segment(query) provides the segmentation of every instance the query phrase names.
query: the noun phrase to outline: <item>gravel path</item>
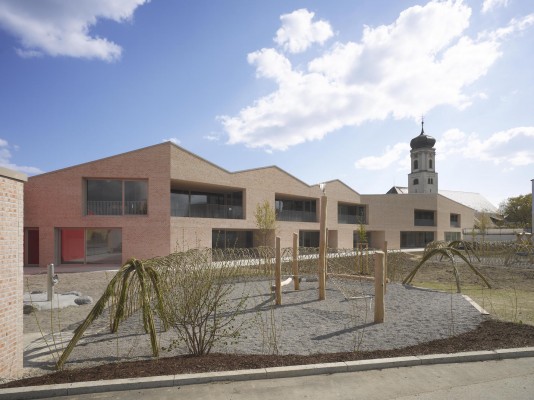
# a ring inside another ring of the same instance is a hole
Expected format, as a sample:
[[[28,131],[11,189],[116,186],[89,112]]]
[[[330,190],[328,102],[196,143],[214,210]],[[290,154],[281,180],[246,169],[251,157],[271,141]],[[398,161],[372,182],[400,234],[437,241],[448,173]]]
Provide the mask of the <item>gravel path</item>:
[[[387,285],[385,323],[374,325],[374,303],[372,297],[374,290],[372,282],[331,279],[327,282],[326,301],[318,301],[318,282],[302,282],[300,291],[292,291],[292,284],[284,288],[281,306],[275,307],[269,281],[258,281],[237,284],[235,288],[235,301],[244,289],[249,295],[245,310],[236,322],[244,324],[237,343],[217,345],[213,352],[280,354],[304,354],[399,348],[450,336],[474,329],[486,318],[459,294],[450,294],[418,289],[397,284]],[[103,316],[90,327],[71,355],[66,367],[89,366],[104,362],[122,361],[151,356],[149,337],[144,334],[139,316],[133,316],[119,328],[119,334],[110,334],[107,329],[109,320]],[[43,369],[50,369],[50,357],[42,354],[49,346],[44,345],[41,339],[25,352],[25,365],[29,374],[43,373]],[[167,348],[176,334],[172,330],[160,333],[160,345]],[[57,338],[57,342],[70,340],[71,332],[63,332],[61,339]],[[184,347],[170,352],[163,351],[161,355],[174,355],[178,352],[186,352]]]

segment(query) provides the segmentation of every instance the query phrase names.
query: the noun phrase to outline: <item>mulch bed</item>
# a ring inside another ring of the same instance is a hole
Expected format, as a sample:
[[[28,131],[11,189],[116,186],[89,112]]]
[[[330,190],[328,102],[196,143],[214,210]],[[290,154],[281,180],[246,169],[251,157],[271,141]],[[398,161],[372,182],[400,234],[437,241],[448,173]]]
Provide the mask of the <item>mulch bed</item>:
[[[371,359],[471,351],[490,350],[534,346],[534,326],[491,320],[482,322],[477,329],[457,336],[433,341],[399,349],[358,352],[349,352],[306,355],[259,355],[213,354],[202,356],[178,356],[147,360],[105,364],[89,368],[69,369],[44,375],[9,382],[0,386],[2,388],[68,383],[166,375],[274,367]]]

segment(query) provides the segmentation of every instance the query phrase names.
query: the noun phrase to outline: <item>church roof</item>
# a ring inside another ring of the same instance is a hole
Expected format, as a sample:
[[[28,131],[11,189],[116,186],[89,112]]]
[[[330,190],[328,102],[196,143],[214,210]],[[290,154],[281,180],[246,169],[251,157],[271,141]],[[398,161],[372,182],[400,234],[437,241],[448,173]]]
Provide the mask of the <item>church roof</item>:
[[[439,194],[452,200],[472,208],[476,211],[483,212],[497,213],[498,209],[492,203],[479,193],[445,190],[439,190]]]

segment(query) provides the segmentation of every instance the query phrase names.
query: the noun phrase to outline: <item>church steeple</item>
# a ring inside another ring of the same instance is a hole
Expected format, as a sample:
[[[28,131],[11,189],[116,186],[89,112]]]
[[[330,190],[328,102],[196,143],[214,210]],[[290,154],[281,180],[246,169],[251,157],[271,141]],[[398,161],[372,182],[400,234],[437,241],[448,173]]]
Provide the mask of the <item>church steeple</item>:
[[[424,129],[424,117],[421,120],[421,133],[410,141],[411,150],[410,152],[411,158],[411,172],[408,177],[408,193],[438,193],[438,175],[435,171],[435,147],[436,139],[429,135],[425,134]]]

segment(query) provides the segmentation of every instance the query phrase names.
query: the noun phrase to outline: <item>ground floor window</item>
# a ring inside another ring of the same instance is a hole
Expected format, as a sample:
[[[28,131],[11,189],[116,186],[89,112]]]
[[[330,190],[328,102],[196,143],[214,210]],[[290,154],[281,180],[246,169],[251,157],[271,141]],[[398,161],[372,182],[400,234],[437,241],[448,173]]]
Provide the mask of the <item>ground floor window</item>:
[[[122,263],[122,230],[117,228],[59,228],[59,252],[61,264],[118,264]]]
[[[454,241],[461,240],[461,232],[445,232],[445,241],[449,242]]]
[[[233,248],[253,248],[253,231],[242,231],[224,230],[212,229],[212,248],[222,249]]]
[[[369,231],[365,231],[365,241],[362,241],[362,232],[361,234],[359,230],[353,232],[353,248],[357,248],[360,243],[367,243],[367,244],[371,243],[371,232]]]
[[[299,247],[307,247],[318,248],[319,246],[320,238],[319,231],[301,231],[303,230],[299,231]]]
[[[423,248],[430,242],[434,241],[434,232],[400,232],[401,240],[401,248]]]

